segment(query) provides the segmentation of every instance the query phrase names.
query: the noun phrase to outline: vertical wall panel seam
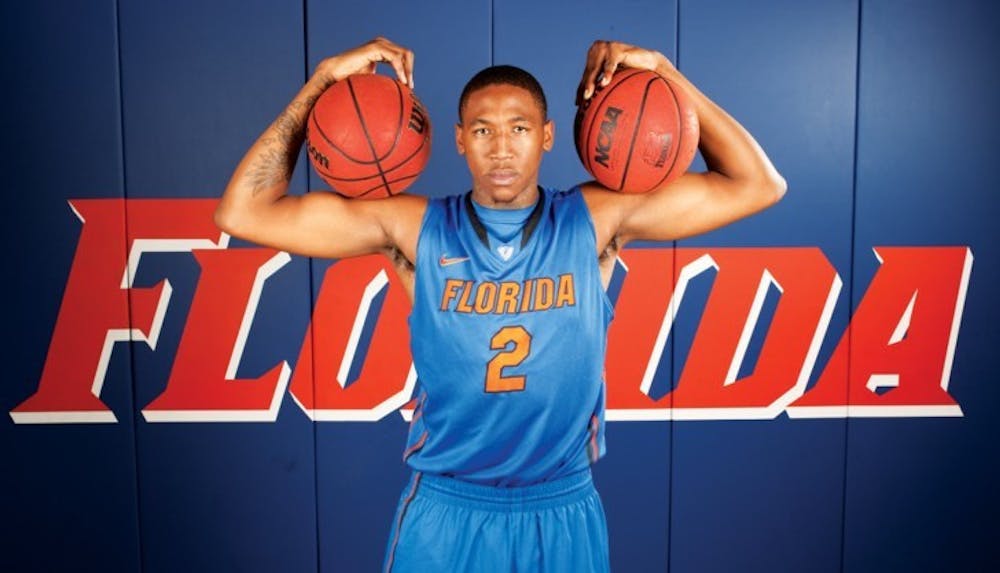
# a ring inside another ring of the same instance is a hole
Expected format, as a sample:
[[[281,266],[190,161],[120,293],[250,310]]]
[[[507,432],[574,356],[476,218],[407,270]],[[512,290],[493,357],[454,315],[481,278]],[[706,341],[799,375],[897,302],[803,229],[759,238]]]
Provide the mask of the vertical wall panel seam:
[[[853,315],[854,299],[856,232],[858,189],[858,157],[860,122],[861,63],[863,12],[863,0],[858,0],[857,9],[857,17],[855,69],[854,130],[853,153],[853,174],[851,194],[851,220],[850,227],[849,274],[847,300],[849,316]],[[852,354],[852,333],[850,320],[847,327],[847,380],[845,384],[845,399],[846,409],[844,421],[844,458],[842,492],[840,572],[844,571],[846,567],[847,502],[848,488],[848,456],[850,413],[850,386]]]
[[[318,429],[315,421],[310,417],[310,424],[313,443],[314,495],[313,511],[314,515],[316,573],[322,572],[321,559],[320,505],[318,438]],[[310,69],[308,4],[309,0],[302,0],[303,63],[303,84],[309,80]],[[310,303],[307,312],[307,317],[310,324],[316,296],[314,285],[313,273],[315,258],[309,257],[307,265],[307,285]],[[313,403],[315,409],[315,389],[316,385],[315,376],[316,372],[315,359],[317,355],[313,328],[309,330],[313,351],[311,355]],[[305,193],[309,193],[311,177],[308,160],[304,162],[305,174]]]
[[[133,270],[128,267],[131,263],[129,255],[129,241],[127,176],[125,118],[125,104],[122,57],[121,0],[114,0],[116,75],[119,101],[120,164],[123,205],[123,216],[125,240],[125,250],[124,254],[127,276],[133,276]],[[129,318],[129,343],[128,347],[130,386],[130,409],[127,415],[132,418],[132,434],[136,505],[135,516],[136,545],[139,571],[144,569],[142,530],[141,527],[141,488],[139,470],[139,454],[138,439],[139,411],[137,401],[137,380],[135,362],[134,341],[131,332],[132,311],[131,296],[126,296],[127,314]]]
[[[674,451],[675,421],[673,417],[673,400],[676,375],[676,342],[677,336],[670,336],[670,358],[671,362],[670,377],[670,397],[669,406],[671,414],[669,422],[668,480],[667,513],[667,529],[666,564],[665,571],[669,572],[671,568],[672,555],[673,519],[673,503]],[[679,71],[681,69],[680,56],[681,0],[675,0],[674,64]],[[676,289],[678,241],[671,241],[672,264],[672,278],[671,305],[668,309],[672,316],[676,316],[672,307]],[[675,321],[671,319],[671,328],[675,328]]]

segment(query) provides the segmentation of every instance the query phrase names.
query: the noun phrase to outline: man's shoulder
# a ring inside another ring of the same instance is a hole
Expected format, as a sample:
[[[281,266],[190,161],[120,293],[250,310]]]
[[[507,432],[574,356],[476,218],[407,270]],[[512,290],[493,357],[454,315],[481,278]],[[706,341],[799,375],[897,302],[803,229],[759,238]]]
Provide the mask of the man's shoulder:
[[[468,192],[439,196],[428,196],[422,197],[424,206],[423,210],[422,225],[422,229],[428,226],[443,224],[447,227],[453,227],[456,223],[462,208],[461,207],[463,201]]]
[[[545,187],[547,186],[539,186],[546,198],[554,204],[566,203],[568,201],[571,203],[582,197],[582,185],[577,185],[567,188]]]
[[[456,204],[462,201],[465,196],[470,192],[464,191],[444,195],[430,196],[425,197],[426,202],[429,204],[437,204],[441,205]]]
[[[617,204],[623,199],[623,194],[609,189],[601,184],[593,181],[580,184],[575,187],[586,204],[592,215],[598,212],[611,208],[616,208]]]

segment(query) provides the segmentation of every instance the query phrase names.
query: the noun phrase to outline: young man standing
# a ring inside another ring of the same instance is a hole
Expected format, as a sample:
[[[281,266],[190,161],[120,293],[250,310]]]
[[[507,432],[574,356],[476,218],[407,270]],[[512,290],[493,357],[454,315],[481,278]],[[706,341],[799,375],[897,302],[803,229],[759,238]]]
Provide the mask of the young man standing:
[[[458,151],[467,158],[473,189],[464,195],[438,199],[401,195],[381,200],[351,201],[331,193],[285,194],[315,98],[332,84],[353,73],[373,73],[379,61],[391,64],[402,83],[413,84],[413,53],[383,38],[323,61],[288,107],[250,149],[235,171],[215,215],[218,225],[233,236],[305,256],[340,258],[382,252],[392,260],[412,302],[411,348],[419,380],[417,401],[404,458],[414,472],[400,499],[385,555],[385,571],[607,571],[607,532],[600,501],[591,483],[589,466],[603,454],[604,387],[602,378],[606,333],[613,309],[605,293],[618,251],[631,240],[671,241],[711,230],[769,207],[783,195],[786,185],[756,142],[737,122],[697,90],[660,53],[616,42],[595,42],[588,54],[577,98],[585,101],[621,67],[652,70],[684,88],[691,97],[701,125],[700,149],[709,171],[686,174],[663,188],[637,195],[614,193],[591,181],[564,192],[539,187],[537,174],[544,153],[552,147],[554,130],[541,87],[530,74],[511,66],[488,67],[469,81],[461,96],[455,138]]]

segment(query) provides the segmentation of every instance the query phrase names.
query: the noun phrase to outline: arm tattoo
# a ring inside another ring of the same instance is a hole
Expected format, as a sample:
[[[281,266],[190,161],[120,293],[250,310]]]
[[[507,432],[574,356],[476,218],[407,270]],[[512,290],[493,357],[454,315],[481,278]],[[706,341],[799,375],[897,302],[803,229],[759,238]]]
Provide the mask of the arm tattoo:
[[[247,174],[252,190],[253,196],[276,184],[289,182],[297,160],[298,152],[305,137],[304,122],[316,99],[314,95],[300,101],[294,101],[272,124],[275,134],[264,138],[261,142],[264,148],[250,167]]]
[[[289,181],[295,162],[295,156],[289,157],[290,153],[276,147],[272,137],[264,141],[267,145],[258,156],[247,172],[247,176],[251,185],[252,195],[257,196],[260,192],[277,184]]]

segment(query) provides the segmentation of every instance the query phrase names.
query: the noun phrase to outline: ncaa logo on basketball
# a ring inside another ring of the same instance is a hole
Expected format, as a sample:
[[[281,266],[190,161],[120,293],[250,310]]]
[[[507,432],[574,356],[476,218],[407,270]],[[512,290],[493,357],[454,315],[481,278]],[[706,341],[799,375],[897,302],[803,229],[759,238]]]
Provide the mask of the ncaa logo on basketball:
[[[594,160],[608,168],[609,153],[612,146],[614,133],[617,127],[618,118],[622,111],[621,109],[609,106],[606,110],[604,120],[603,118],[597,140]]]

